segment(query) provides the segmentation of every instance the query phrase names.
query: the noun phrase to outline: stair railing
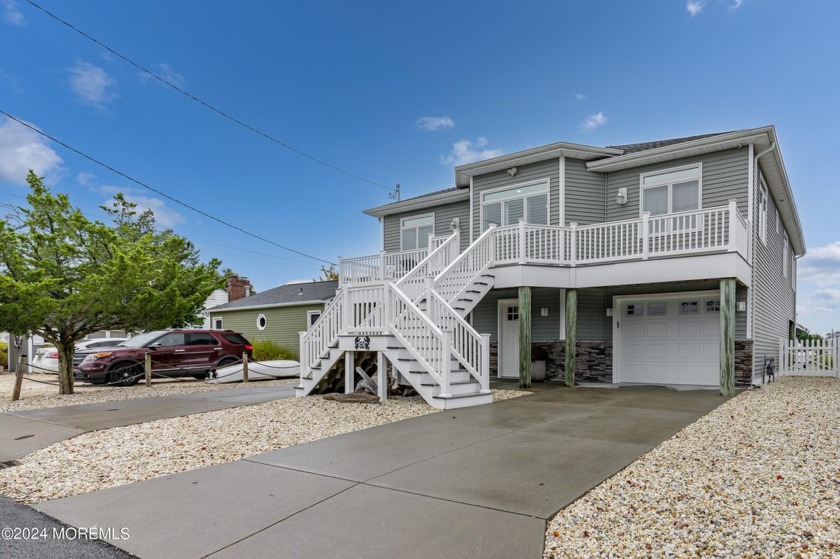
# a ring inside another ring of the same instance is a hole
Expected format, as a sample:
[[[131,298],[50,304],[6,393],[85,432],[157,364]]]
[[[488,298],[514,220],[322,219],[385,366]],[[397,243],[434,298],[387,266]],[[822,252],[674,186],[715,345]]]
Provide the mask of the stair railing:
[[[456,230],[433,250],[419,263],[413,269],[403,276],[395,283],[396,287],[405,292],[412,301],[417,302],[425,292],[426,278],[436,276],[448,266],[458,255],[460,248],[460,232]]]
[[[482,392],[489,391],[489,334],[480,334],[465,320],[435,291],[429,290],[427,294],[428,313],[431,320],[444,332],[450,332],[451,353],[466,370],[480,383]]]
[[[310,371],[337,341],[344,324],[345,300],[346,289],[339,289],[334,298],[326,307],[320,316],[308,331],[300,332],[300,351],[301,377],[308,375]]]
[[[496,225],[491,225],[482,235],[435,277],[433,288],[447,303],[453,302],[477,277],[491,266],[495,259],[495,241]]]

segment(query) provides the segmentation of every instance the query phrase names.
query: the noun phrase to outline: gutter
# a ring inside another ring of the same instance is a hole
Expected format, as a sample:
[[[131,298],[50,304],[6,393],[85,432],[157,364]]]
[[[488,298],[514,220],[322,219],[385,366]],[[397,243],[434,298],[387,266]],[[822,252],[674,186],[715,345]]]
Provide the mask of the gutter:
[[[224,309],[212,308],[207,311],[210,313],[219,313],[252,310],[258,310],[276,308],[282,308],[300,306],[325,304],[325,300],[314,300],[310,301],[301,301],[290,303],[281,303],[247,306],[243,306]]]

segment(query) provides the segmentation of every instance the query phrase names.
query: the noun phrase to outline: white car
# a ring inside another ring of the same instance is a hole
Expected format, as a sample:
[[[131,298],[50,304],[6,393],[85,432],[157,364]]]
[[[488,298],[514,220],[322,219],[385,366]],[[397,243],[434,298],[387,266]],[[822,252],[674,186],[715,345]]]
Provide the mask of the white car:
[[[32,373],[53,373],[57,372],[59,367],[58,352],[56,348],[52,346],[46,346],[36,350],[29,368]],[[129,338],[98,338],[94,339],[84,340],[75,345],[76,351],[106,347],[112,347],[127,340]]]

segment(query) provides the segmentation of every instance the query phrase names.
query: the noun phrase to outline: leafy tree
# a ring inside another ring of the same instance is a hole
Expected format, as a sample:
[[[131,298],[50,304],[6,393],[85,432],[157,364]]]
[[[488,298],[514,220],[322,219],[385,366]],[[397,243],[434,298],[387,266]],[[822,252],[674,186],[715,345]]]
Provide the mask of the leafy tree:
[[[817,334],[812,334],[809,330],[797,328],[796,331],[796,339],[803,342],[808,341],[817,340],[821,340],[824,338]]]
[[[242,276],[229,267],[226,267],[219,272],[219,273],[223,280],[224,285],[227,285],[228,280],[232,278],[241,278]],[[250,291],[251,295],[257,294],[257,292],[253,285],[250,285]]]
[[[59,393],[73,394],[73,364],[74,345],[88,334],[101,330],[115,329],[137,331],[173,327],[193,323],[207,296],[220,285],[217,259],[203,264],[193,244],[170,230],[157,231],[152,211],[137,213],[136,206],[118,194],[105,209],[113,220],[112,226],[88,219],[70,203],[67,194],[52,194],[31,170],[26,178],[32,192],[27,197],[29,207],[18,207],[10,217],[0,220],[0,331],[37,333],[56,346],[59,354]]]
[[[313,281],[335,281],[339,280],[339,275],[335,268],[335,264],[331,264],[329,267],[321,266],[321,277],[313,279]]]

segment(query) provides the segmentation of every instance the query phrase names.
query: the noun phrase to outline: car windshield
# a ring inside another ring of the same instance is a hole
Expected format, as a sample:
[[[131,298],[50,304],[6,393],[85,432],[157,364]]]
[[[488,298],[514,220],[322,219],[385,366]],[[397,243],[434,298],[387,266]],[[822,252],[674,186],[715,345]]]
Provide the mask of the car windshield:
[[[128,347],[135,348],[144,347],[166,332],[160,331],[151,331],[133,337],[119,344],[120,347]]]

